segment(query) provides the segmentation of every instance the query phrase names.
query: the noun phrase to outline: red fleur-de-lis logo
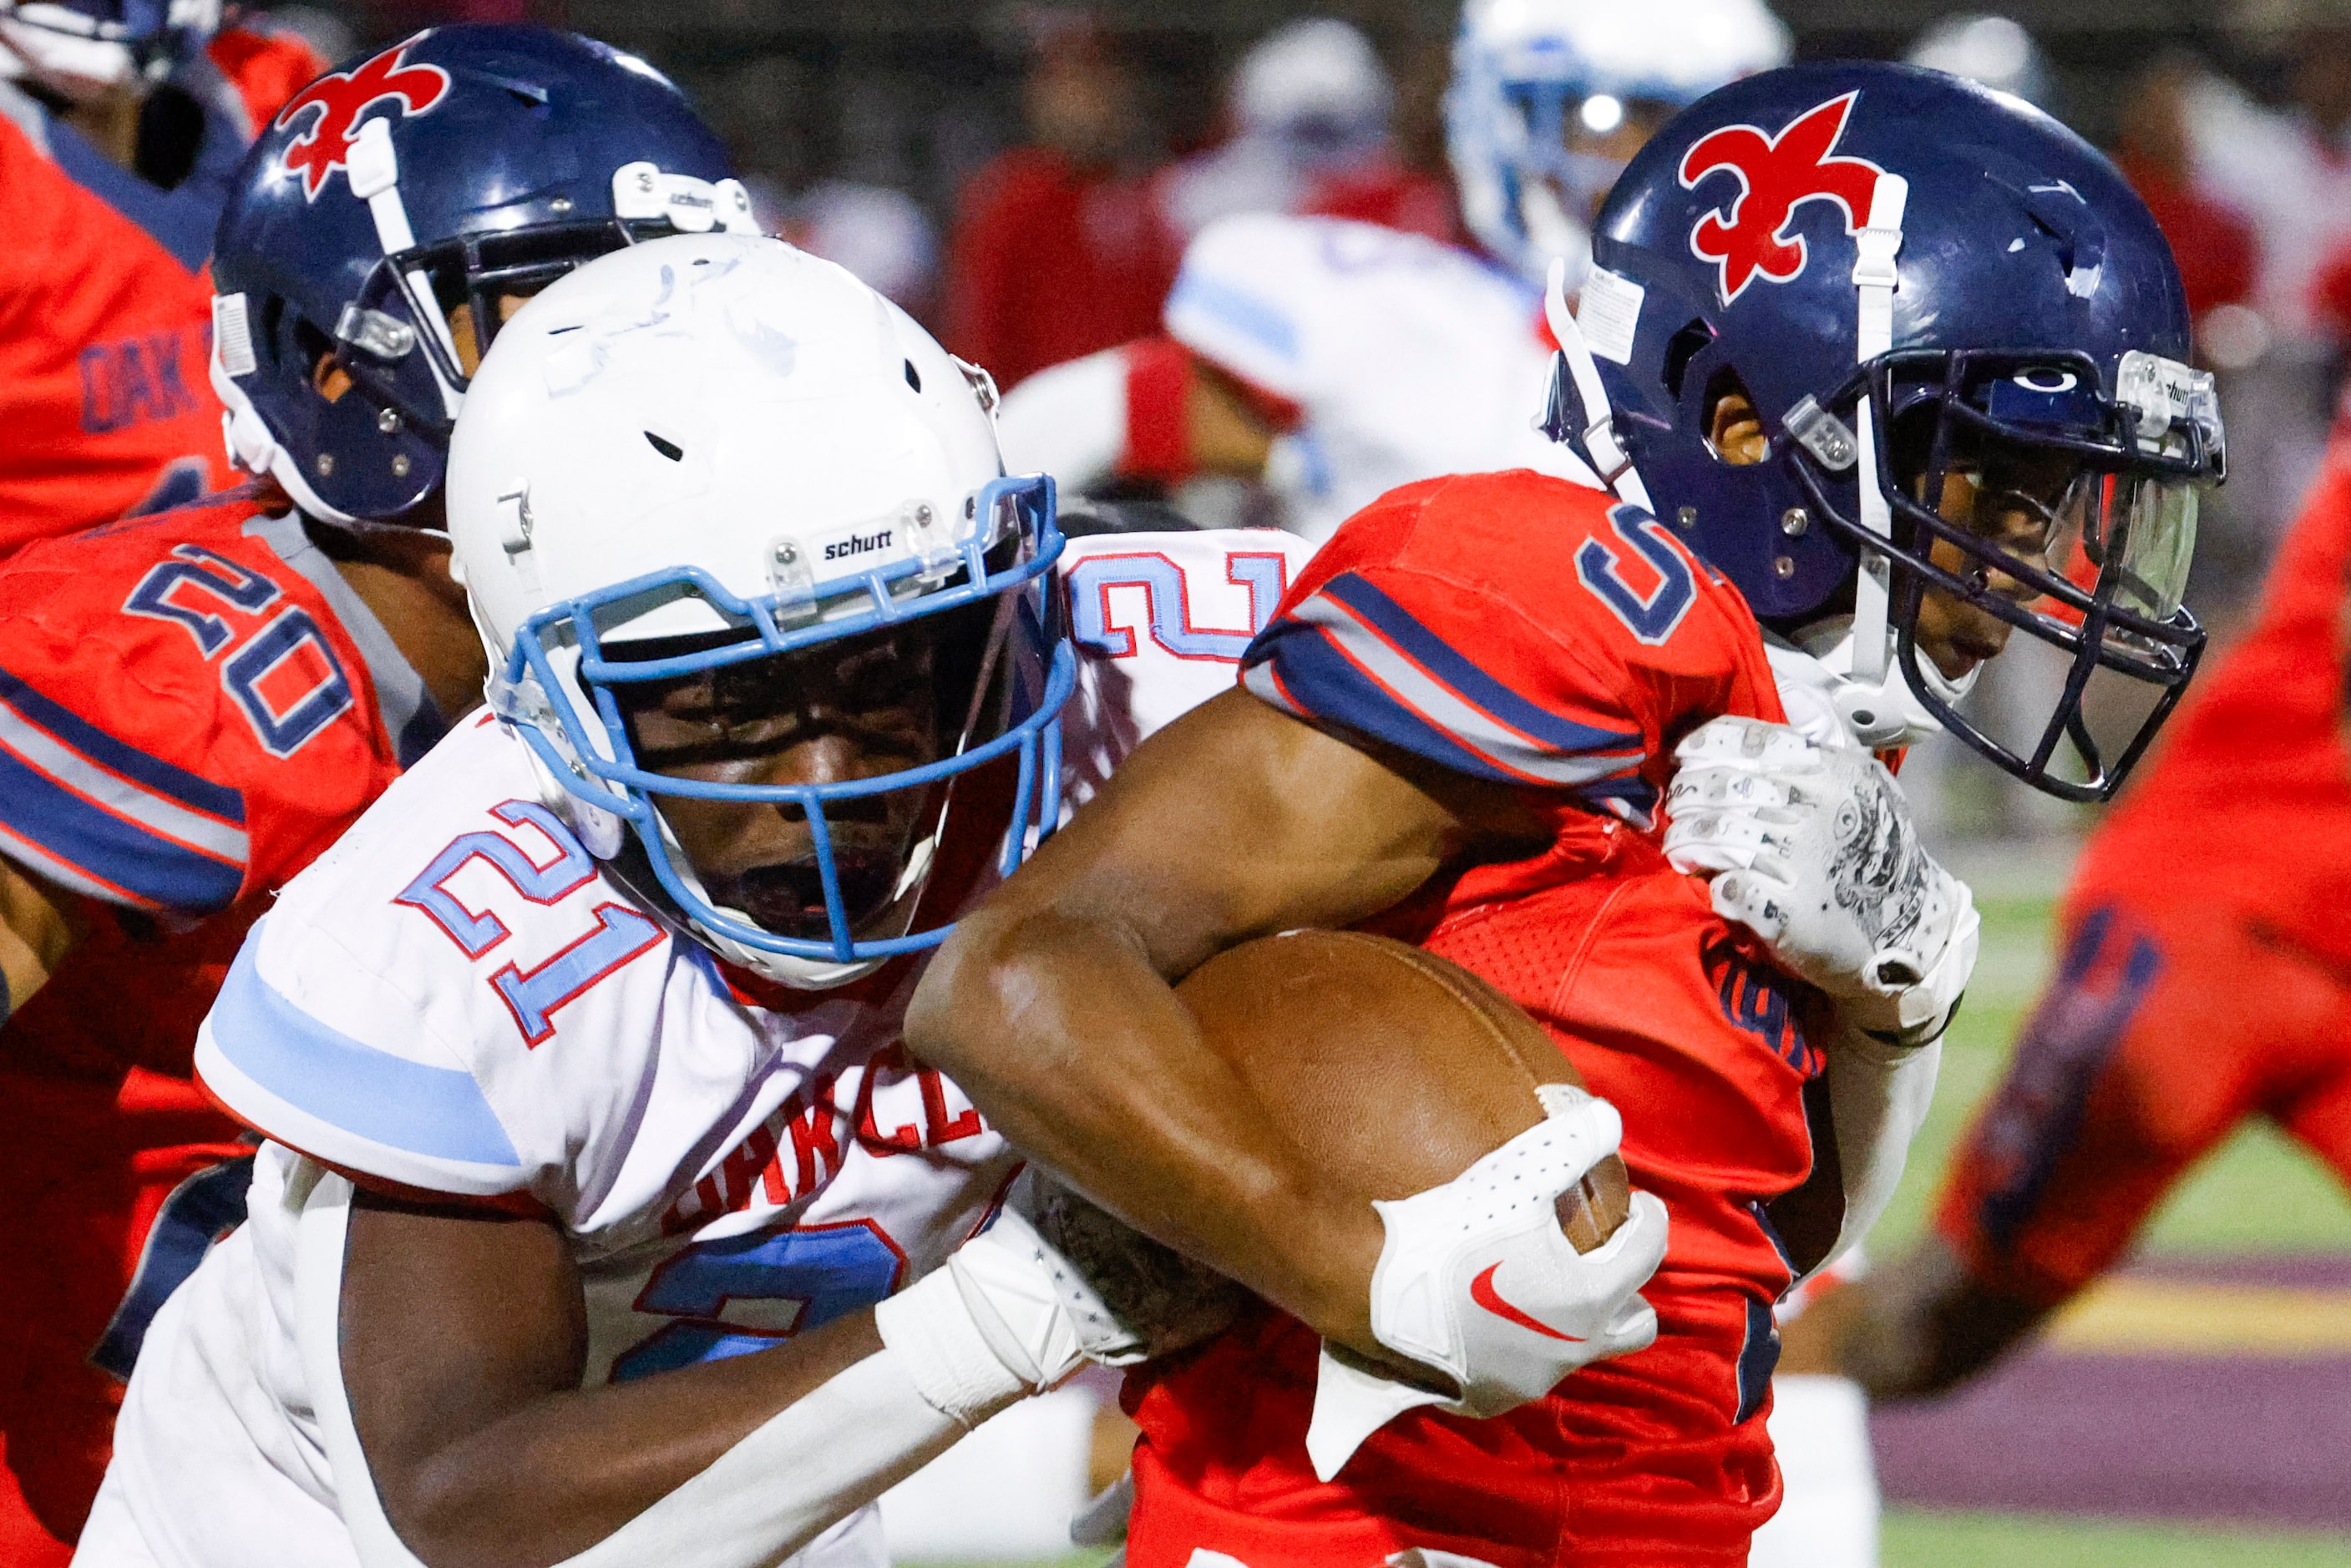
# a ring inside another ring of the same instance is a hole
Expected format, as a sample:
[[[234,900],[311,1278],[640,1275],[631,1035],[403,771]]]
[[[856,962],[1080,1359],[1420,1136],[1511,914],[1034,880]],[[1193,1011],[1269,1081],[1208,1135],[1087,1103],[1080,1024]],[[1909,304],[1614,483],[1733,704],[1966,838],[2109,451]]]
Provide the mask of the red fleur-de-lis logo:
[[[1693,190],[1712,173],[1727,170],[1738,177],[1740,188],[1729,203],[1708,212],[1692,230],[1688,244],[1693,255],[1719,264],[1720,295],[1726,306],[1736,299],[1757,275],[1782,284],[1801,276],[1809,260],[1805,237],[1786,233],[1795,208],[1807,201],[1834,201],[1844,210],[1846,234],[1856,234],[1866,221],[1880,168],[1865,159],[1832,154],[1859,94],[1856,90],[1808,109],[1774,136],[1746,124],[1719,128],[1698,141],[1686,153],[1677,171],[1681,186]]]
[[[282,158],[284,169],[303,176],[305,199],[314,201],[334,170],[345,167],[361,116],[372,106],[390,99],[398,103],[402,116],[423,113],[443,99],[452,84],[448,73],[434,64],[404,62],[403,55],[427,36],[423,31],[348,71],[329,74],[305,89],[282,108],[273,123],[276,130],[287,130],[305,113],[316,109],[317,117],[305,132],[288,144]]]

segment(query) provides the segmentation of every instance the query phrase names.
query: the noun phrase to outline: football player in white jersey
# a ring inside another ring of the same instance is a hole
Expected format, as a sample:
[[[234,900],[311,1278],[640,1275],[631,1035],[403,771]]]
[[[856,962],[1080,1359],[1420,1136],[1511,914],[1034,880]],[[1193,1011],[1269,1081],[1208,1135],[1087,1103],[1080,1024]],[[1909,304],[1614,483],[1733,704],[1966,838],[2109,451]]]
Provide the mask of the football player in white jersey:
[[[79,1560],[101,1568],[457,1568],[520,1562],[591,1568],[754,1568],[799,1551],[826,1568],[887,1561],[866,1502],[996,1410],[1068,1375],[1083,1354],[1115,1362],[1147,1349],[1005,1204],[1019,1162],[960,1091],[904,1054],[899,1023],[922,953],[1056,815],[1058,711],[1078,679],[1049,574],[1058,567],[1098,663],[1077,733],[1081,780],[1189,698],[1134,696],[1156,670],[1221,686],[1303,554],[1293,541],[1108,540],[1063,555],[1048,478],[1003,478],[985,381],[848,274],[769,240],[714,234],[643,243],[580,269],[522,309],[485,359],[452,449],[448,504],[455,556],[491,658],[490,711],[447,738],[287,892],[242,952],[200,1039],[197,1068],[218,1100],[263,1135],[247,1223],[215,1248],[151,1327]],[[1593,1355],[1623,1348],[1662,1234],[1597,1251],[1529,1268],[1531,1309],[1592,1324],[1591,1344],[1463,1350],[1464,1375],[1531,1398]],[[1367,1316],[1368,1269],[1333,1276],[1318,1214],[1226,1216],[1292,1268],[1284,1282]],[[1592,1136],[1581,1161],[1545,1165],[1543,1193],[1565,1192],[1614,1142]],[[1458,1221],[1488,1206],[1475,1182],[1431,1193]]]
[[[1447,140],[1466,224],[1483,254],[1345,220],[1257,213],[1212,223],[1190,243],[1163,316],[1166,337],[1107,350],[1031,376],[1008,396],[1001,424],[1008,460],[1052,472],[1065,487],[1086,492],[1125,480],[1176,486],[1199,474],[1264,482],[1288,526],[1317,543],[1356,510],[1395,486],[1440,474],[1525,467],[1587,483],[1591,475],[1573,452],[1530,428],[1545,400],[1552,348],[1538,296],[1553,256],[1571,258],[1573,290],[1589,260],[1585,221],[1628,157],[1670,113],[1728,81],[1784,62],[1790,36],[1760,0],[1672,0],[1635,9],[1600,0],[1469,0],[1462,15],[1447,106]]]

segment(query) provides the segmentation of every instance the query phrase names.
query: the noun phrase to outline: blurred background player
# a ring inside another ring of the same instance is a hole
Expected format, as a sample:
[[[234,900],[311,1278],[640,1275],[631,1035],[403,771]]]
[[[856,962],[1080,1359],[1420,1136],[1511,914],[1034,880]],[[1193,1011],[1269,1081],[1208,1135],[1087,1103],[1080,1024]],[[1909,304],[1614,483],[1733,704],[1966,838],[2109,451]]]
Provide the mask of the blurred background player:
[[[0,556],[32,541],[191,500],[230,481],[218,441],[219,406],[204,378],[210,293],[201,275],[219,212],[243,150],[294,89],[326,67],[298,36],[253,26],[216,32],[216,0],[0,0],[0,220],[14,237],[0,254],[0,422],[11,434],[0,450]]]
[[[2068,886],[2061,915],[2059,968],[2026,1027],[2006,1076],[1985,1101],[1936,1200],[1933,1232],[1908,1256],[1830,1297],[1790,1331],[1790,1359],[1844,1371],[1884,1400],[1938,1395],[1981,1373],[2024,1343],[2122,1256],[2189,1168],[2249,1118],[2264,1116],[2351,1186],[2351,931],[2341,916],[2351,888],[2351,425],[2344,427],[2279,557],[2254,628],[2198,685],[2143,779],[2091,838]]]
[[[1266,213],[1212,223],[1189,244],[1157,336],[1065,366],[1008,396],[1003,428],[1013,461],[1045,465],[1074,488],[1181,487],[1204,475],[1262,485],[1272,504],[1262,514],[1317,542],[1377,494],[1431,474],[1520,467],[1586,478],[1578,460],[1529,428],[1547,389],[1551,345],[1537,295],[1552,255],[1583,249],[1583,226],[1625,157],[1673,110],[1719,85],[1786,58],[1788,36],[1758,0],[1683,0],[1634,10],[1589,0],[1474,0],[1462,13],[1447,107],[1447,140],[1467,223],[1483,255],[1369,224]],[[1195,488],[1192,504],[1243,511],[1249,496]]]
[[[230,441],[255,483],[215,503],[26,549],[0,567],[0,953],[11,1012],[1,1033],[0,1158],[42,1245],[9,1251],[7,1289],[33,1309],[9,1318],[0,1386],[9,1464],[50,1537],[72,1540],[103,1469],[112,1414],[149,1314],[242,1208],[243,1164],[212,1173],[237,1136],[187,1080],[195,1029],[242,936],[277,887],[326,846],[478,696],[486,667],[448,561],[440,493],[450,423],[481,351],[519,300],[583,260],[650,234],[750,222],[723,151],[672,85],[638,61],[577,36],[528,27],[433,29],[308,86],[238,167],[217,236],[214,387],[231,409]]]
[[[950,244],[943,339],[954,352],[988,369],[1001,386],[1010,388],[1039,369],[1147,333],[1176,268],[1177,248],[1165,236],[1145,159],[1137,82],[1117,38],[1082,12],[1042,10],[1029,18],[1031,62],[1020,92],[1028,143],[1002,152],[974,175],[962,192]]]
[[[1350,218],[1448,242],[1458,232],[1451,200],[1441,181],[1399,164],[1392,146],[1396,92],[1377,54],[1361,30],[1334,17],[1309,17],[1280,26],[1253,45],[1236,67],[1228,95],[1231,136],[1221,146],[1177,163],[1159,176],[1159,202],[1164,220],[1181,244],[1219,218],[1244,213],[1280,213]]]

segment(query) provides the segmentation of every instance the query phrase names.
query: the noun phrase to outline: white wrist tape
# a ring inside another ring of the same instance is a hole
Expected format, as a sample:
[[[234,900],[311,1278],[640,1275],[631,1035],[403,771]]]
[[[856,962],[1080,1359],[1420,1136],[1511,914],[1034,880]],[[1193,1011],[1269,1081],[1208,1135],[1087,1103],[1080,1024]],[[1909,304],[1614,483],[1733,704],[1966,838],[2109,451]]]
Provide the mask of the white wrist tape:
[[[886,1348],[899,1357],[916,1390],[931,1406],[967,1431],[1036,1389],[1028,1378],[1008,1367],[974,1317],[951,1265],[937,1270],[875,1307],[875,1324]]]
[[[703,1470],[594,1546],[559,1563],[556,1568],[765,1568],[789,1555],[951,1447],[967,1428],[935,1408],[916,1386],[904,1358],[887,1348],[848,1367],[771,1418]]]
[[[1860,1242],[1886,1208],[1900,1181],[1909,1146],[1929,1109],[1938,1070],[1941,1046],[1938,1041],[1915,1047],[1890,1044],[1848,1027],[1826,1054],[1826,1075],[1834,1131],[1844,1191],[1844,1212],[1835,1246],[1811,1272],[1815,1274]]]

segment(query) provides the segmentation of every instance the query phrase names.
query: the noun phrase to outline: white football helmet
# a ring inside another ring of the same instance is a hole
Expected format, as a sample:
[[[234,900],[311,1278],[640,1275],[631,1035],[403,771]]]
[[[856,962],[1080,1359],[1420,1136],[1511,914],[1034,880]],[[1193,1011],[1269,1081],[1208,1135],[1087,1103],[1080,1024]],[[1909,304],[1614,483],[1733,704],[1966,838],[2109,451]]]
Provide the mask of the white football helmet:
[[[1058,711],[1075,678],[1045,576],[1061,548],[1050,478],[1002,476],[988,378],[951,357],[903,312],[839,267],[767,238],[715,234],[650,240],[591,261],[532,299],[499,334],[473,381],[451,444],[447,504],[455,563],[492,659],[489,701],[538,756],[586,846],[725,958],[790,985],[833,986],[946,936],[952,912],[921,909],[952,815],[967,846],[978,811],[1005,836],[994,867],[1007,873],[1058,812]],[[913,629],[927,639],[937,761],[838,783],[768,786],[676,778],[637,765],[623,700],[682,679],[727,677],[788,691],[797,659],[848,668],[843,640]],[[811,852],[756,900],[765,922],[714,894],[669,831],[661,802],[680,797],[765,804],[810,826]],[[897,793],[886,845],[873,843],[874,798]],[[984,861],[969,856],[965,876],[936,892],[958,902]],[[863,847],[841,851],[841,834],[863,830]],[[986,768],[1002,789],[965,782]]]
[[[2010,17],[1997,15],[1970,14],[1942,17],[1920,34],[1905,57],[1907,63],[1959,76],[2047,110],[2053,102],[2053,79],[2045,56],[2030,32]]]
[[[1574,288],[1590,263],[1586,217],[1623,169],[1622,159],[1571,151],[1568,141],[1578,127],[1597,136],[1614,130],[1636,104],[1678,109],[1732,80],[1784,64],[1791,56],[1792,36],[1761,0],[1661,0],[1636,5],[1615,0],[1466,0],[1454,48],[1452,80],[1446,99],[1448,150],[1468,226],[1488,251],[1533,283],[1542,283],[1553,256],[1568,256]]]

